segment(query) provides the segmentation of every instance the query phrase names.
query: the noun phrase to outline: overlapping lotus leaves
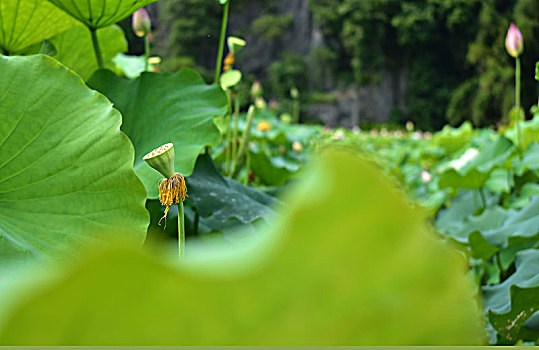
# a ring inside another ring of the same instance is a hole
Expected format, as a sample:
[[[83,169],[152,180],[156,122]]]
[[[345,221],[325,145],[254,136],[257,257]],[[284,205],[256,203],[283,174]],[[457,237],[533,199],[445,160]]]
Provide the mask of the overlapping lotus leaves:
[[[516,175],[522,175],[528,170],[532,171],[535,175],[539,176],[539,144],[534,142],[529,145],[526,150],[522,158],[517,158],[513,159],[513,169]]]
[[[85,1],[61,0],[47,0],[55,5],[90,28],[102,28],[116,23],[130,15],[140,8],[158,0],[89,0]]]
[[[228,109],[227,97],[218,85],[206,85],[199,74],[192,70],[184,68],[175,74],[165,73],[145,73],[135,80],[129,80],[115,76],[112,72],[104,70],[97,71],[88,81],[88,85],[105,94],[122,114],[123,118],[122,130],[129,136],[135,147],[134,169],[144,184],[148,193],[148,198],[158,198],[157,183],[161,177],[159,173],[148,166],[141,157],[157,147],[170,142],[174,143],[175,153],[175,170],[187,176],[191,174],[198,156],[205,146],[217,146],[220,134],[212,121],[215,116],[224,115]]]
[[[0,49],[5,53],[14,54],[31,45],[39,43],[43,40],[54,36],[66,30],[79,25],[76,21],[46,0],[0,0]]]
[[[81,25],[64,32],[50,39],[55,48],[57,53],[54,57],[62,63],[80,75],[84,80],[88,80],[92,73],[98,69],[98,65],[93,46],[89,30],[85,27]],[[101,46],[102,57],[105,63],[109,61],[121,52],[126,52],[128,48],[124,32],[119,26],[114,25],[97,30],[97,36]]]
[[[507,279],[503,283],[493,286],[486,286],[482,288],[482,294],[485,311],[489,311],[489,321],[498,333],[498,342],[502,344],[513,344],[520,339],[535,341],[539,336],[539,331],[528,328],[524,324],[535,311],[539,310],[539,250],[535,249],[531,249],[518,252],[516,260],[516,271]]]
[[[526,207],[515,213],[507,216],[500,228],[488,229],[482,231],[483,236],[490,242],[496,246],[505,247],[520,241],[522,239],[531,239],[539,234],[539,196],[535,196]]]
[[[293,163],[292,161],[281,156],[271,156],[262,148],[254,148],[250,150],[249,159],[249,167],[253,172],[265,185],[274,186],[279,186],[283,185],[297,173],[300,167],[298,163]]]
[[[198,159],[193,173],[187,180],[189,197],[187,202],[195,206],[202,217],[207,217],[211,216],[216,221],[225,222],[234,217],[245,224],[250,223],[261,217],[269,223],[275,216],[275,209],[281,205],[280,201],[254,188],[246,186],[234,180],[222,176],[211,159],[208,155],[201,155]]]
[[[453,153],[461,149],[468,144],[471,138],[473,132],[473,128],[470,122],[466,121],[458,128],[453,128],[447,124],[440,132],[436,133],[432,140],[432,143],[444,149],[449,153]]]
[[[149,216],[144,208],[145,191],[132,169],[133,148],[127,137],[120,131],[121,117],[105,97],[87,88],[79,77],[50,57],[40,55],[25,57],[0,57],[0,150],[2,156],[0,160],[0,257],[3,263],[19,259],[52,256],[58,258],[77,254],[71,245],[86,246],[100,240],[123,239],[127,242],[143,243]]]
[[[475,155],[467,157],[470,152],[465,153],[460,159],[447,164],[440,169],[439,186],[442,188],[450,187],[468,189],[478,189],[482,188],[489,177],[490,173],[497,167],[508,167],[510,164],[510,157],[514,149],[514,147],[508,139],[500,136],[495,140],[485,145],[484,148]]]
[[[539,115],[535,115],[532,120],[523,121],[520,123],[521,131],[522,135],[523,149],[525,149],[533,142],[539,144]],[[505,131],[505,136],[511,140],[514,144],[518,144],[518,139],[517,132],[516,128],[512,128]]]
[[[225,249],[228,254],[222,252],[188,257],[179,269],[173,269],[146,255],[122,249],[100,254],[89,259],[65,276],[42,287],[29,297],[15,304],[0,333],[0,343],[8,345],[58,345],[68,343],[72,345],[208,345],[333,345],[337,338],[340,345],[480,345],[483,341],[479,319],[467,280],[463,276],[463,264],[456,254],[431,237],[422,216],[410,208],[403,196],[388,184],[389,180],[370,164],[351,155],[339,152],[326,154],[306,175],[299,188],[288,195],[289,210],[273,224],[268,232],[246,246]]]

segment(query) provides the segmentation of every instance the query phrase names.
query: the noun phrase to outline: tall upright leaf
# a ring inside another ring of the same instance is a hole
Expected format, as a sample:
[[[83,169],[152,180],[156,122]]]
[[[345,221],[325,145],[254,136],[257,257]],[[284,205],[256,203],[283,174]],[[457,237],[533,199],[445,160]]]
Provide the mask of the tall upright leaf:
[[[182,69],[177,74],[161,73],[145,73],[135,80],[130,80],[118,77],[111,72],[104,70],[96,72],[90,79],[88,84],[108,97],[123,116],[122,130],[129,136],[135,146],[135,158],[134,169],[146,187],[149,198],[158,198],[157,183],[161,176],[142,160],[143,156],[155,148],[169,142],[173,142],[175,149],[175,169],[187,176],[192,173],[198,155],[206,145],[216,146],[219,140],[219,133],[213,122],[213,117],[226,114],[228,106],[227,99],[221,88],[216,85],[206,85],[198,73],[189,69]]]

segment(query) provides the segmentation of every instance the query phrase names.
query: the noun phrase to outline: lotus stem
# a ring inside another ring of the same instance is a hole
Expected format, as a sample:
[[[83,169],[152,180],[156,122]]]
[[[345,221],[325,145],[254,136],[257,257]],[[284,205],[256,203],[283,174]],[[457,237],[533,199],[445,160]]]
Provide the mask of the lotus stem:
[[[246,151],[250,138],[251,130],[254,117],[255,106],[251,105],[248,110],[247,115],[247,119],[246,128],[243,134],[242,142],[241,142],[238,153],[237,162],[235,163],[235,167],[233,173],[233,177],[237,176],[242,166],[244,161],[244,157],[247,152]]]
[[[145,53],[145,66],[144,71],[147,72],[149,68],[150,47],[150,42],[147,34],[145,37],[144,35]]]
[[[216,64],[214,80],[214,84],[218,84],[220,75],[224,49],[225,41],[227,26],[229,9],[229,5],[231,0],[229,0],[224,4],[221,28],[219,44],[218,53]]]
[[[516,66],[515,69],[515,100],[516,114],[515,121],[517,133],[518,147],[521,158],[523,154],[523,147],[522,136],[520,126],[521,109],[520,102],[520,93],[521,73],[521,69],[520,58],[516,56],[515,61]]]
[[[178,204],[178,254],[180,259],[183,259],[185,255],[185,228],[184,207],[182,199]]]
[[[234,111],[233,122],[234,126],[233,130],[232,151],[232,169],[234,169],[237,162],[237,155],[238,157],[237,150],[237,146],[239,122],[239,108],[240,110],[239,98],[237,94],[236,95],[234,99]]]
[[[104,63],[101,50],[98,39],[96,31],[96,29],[90,27],[89,30],[90,30],[93,46],[99,69],[103,69],[104,67]]]

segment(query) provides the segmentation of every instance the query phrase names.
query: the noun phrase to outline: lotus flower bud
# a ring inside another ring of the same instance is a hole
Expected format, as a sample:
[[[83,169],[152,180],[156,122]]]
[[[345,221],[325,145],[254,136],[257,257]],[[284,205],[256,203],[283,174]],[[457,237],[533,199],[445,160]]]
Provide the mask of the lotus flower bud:
[[[150,18],[147,12],[144,8],[141,8],[135,12],[132,17],[132,26],[133,30],[138,37],[143,37],[149,34],[151,30],[151,23]]]
[[[263,97],[257,97],[255,100],[255,106],[259,109],[263,110],[266,109],[267,105]]]
[[[251,90],[251,95],[256,98],[257,97],[261,97],[263,93],[263,91],[261,83],[259,81],[255,81],[252,85]]]
[[[430,173],[426,171],[422,171],[421,174],[421,179],[423,183],[429,183],[432,179],[432,177]]]
[[[294,99],[298,99],[299,97],[299,92],[297,88],[296,87],[292,87],[290,91],[290,96]]]
[[[405,126],[405,127],[408,132],[412,132],[414,130],[414,126],[413,122],[409,121],[408,121]]]
[[[507,34],[505,43],[507,52],[513,57],[518,57],[522,53],[523,49],[523,38],[521,33],[515,24],[511,23]]]
[[[299,141],[295,141],[292,146],[293,150],[297,152],[302,152],[303,150],[303,146]]]
[[[281,122],[285,123],[286,124],[290,124],[292,120],[292,116],[288,113],[282,113],[280,117]]]

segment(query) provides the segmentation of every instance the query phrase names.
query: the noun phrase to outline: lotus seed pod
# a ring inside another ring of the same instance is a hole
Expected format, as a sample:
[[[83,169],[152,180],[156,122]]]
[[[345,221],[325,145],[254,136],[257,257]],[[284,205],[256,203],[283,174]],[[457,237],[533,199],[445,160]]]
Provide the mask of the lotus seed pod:
[[[133,30],[138,37],[143,37],[149,34],[151,30],[151,21],[147,11],[143,8],[138,9],[133,15],[132,20],[132,26]]]
[[[232,36],[228,36],[227,41],[228,47],[230,52],[235,54],[239,52],[246,44],[246,41],[240,38]]]
[[[514,23],[511,23],[508,31],[506,37],[505,43],[507,52],[513,57],[518,57],[523,51],[523,39],[522,35],[520,31]]]
[[[148,153],[143,158],[147,163],[150,166],[161,173],[166,179],[171,178],[174,174],[174,147],[172,143],[168,143],[161,146]]]

